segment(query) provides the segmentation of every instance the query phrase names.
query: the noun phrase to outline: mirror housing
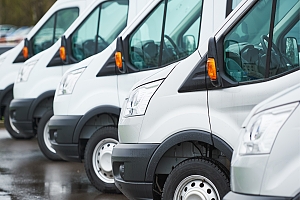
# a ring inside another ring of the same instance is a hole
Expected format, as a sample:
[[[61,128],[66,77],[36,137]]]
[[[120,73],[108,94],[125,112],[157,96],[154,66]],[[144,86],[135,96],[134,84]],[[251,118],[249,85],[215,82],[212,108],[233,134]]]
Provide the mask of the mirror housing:
[[[117,40],[115,56],[115,63],[116,67],[120,73],[126,73],[126,68],[124,63],[123,50],[123,44],[122,37],[118,37]]]
[[[22,50],[22,53],[25,60],[27,60],[29,57],[29,42],[27,38],[25,38],[24,41],[24,46]]]
[[[59,50],[60,57],[62,61],[64,64],[68,64],[67,48],[67,41],[65,36],[64,34],[61,38],[61,46]]]
[[[298,66],[300,61],[299,62],[299,57],[298,46],[297,39],[293,37],[286,37],[284,41],[284,51],[287,58],[292,62],[293,66]]]
[[[185,35],[183,38],[182,44],[183,48],[188,54],[189,55],[193,53],[196,49],[196,41],[194,36],[192,35]]]
[[[207,61],[207,73],[210,79],[213,86],[218,87],[220,86],[219,70],[217,66],[218,66],[218,62],[217,64],[218,58],[216,42],[214,37],[211,37],[209,40],[208,46]]]

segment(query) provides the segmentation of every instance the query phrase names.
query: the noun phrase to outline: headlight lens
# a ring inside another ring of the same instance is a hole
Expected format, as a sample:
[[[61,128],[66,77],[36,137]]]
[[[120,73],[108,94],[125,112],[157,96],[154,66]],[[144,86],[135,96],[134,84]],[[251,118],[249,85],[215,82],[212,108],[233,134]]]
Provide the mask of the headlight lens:
[[[162,79],[158,81],[152,82],[141,86],[137,88],[132,91],[131,92],[128,99],[123,108],[123,116],[126,117],[142,115],[144,115],[148,104],[151,98],[162,82]]]
[[[39,60],[37,60],[30,62],[26,63],[20,68],[17,78],[17,82],[25,82],[27,81],[31,71],[37,62]]]
[[[274,108],[255,114],[249,121],[245,129],[244,135],[241,136],[241,140],[239,151],[239,155],[263,154],[269,154],[271,150],[276,137],[281,128],[286,121],[297,106],[299,104],[297,103],[290,104]]]
[[[60,83],[58,90],[58,95],[72,94],[74,88],[77,81],[86,68],[87,67],[85,67],[71,71],[63,76]]]

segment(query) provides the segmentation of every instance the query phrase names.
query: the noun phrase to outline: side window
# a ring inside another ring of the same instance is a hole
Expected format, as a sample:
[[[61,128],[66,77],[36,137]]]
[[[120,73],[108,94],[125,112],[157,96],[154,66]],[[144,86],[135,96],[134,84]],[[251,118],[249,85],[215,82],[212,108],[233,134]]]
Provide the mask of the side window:
[[[225,37],[224,42],[224,61],[225,71],[229,78],[238,82],[243,82],[271,77],[285,72],[291,70],[295,67],[299,66],[299,62],[293,63],[288,57],[286,52],[289,50],[281,48],[289,45],[282,45],[289,42],[292,38],[283,36],[283,33],[289,33],[291,29],[295,26],[295,22],[299,22],[299,4],[298,0],[285,1],[283,0],[277,0],[276,9],[272,17],[272,6],[275,1],[269,0],[265,1],[259,1],[242,19]],[[297,43],[296,38],[292,43]],[[275,19],[272,22],[271,19]],[[298,50],[296,50],[298,56]]]
[[[202,7],[202,0],[190,0],[188,5],[184,0],[165,0],[159,4],[153,12],[149,16],[132,34],[129,41],[129,56],[130,62],[133,66],[135,68],[139,70],[143,70],[160,67],[160,66],[169,64],[184,58],[193,53],[198,45],[201,13]]]
[[[57,12],[48,19],[48,20],[41,28],[32,39],[33,43],[33,53],[34,55],[48,48],[54,44],[74,21],[78,16],[79,14],[79,9],[77,8],[70,8],[68,9],[64,9]]]
[[[72,57],[78,62],[95,54],[100,52],[106,48],[110,44],[111,44],[121,31],[126,27],[127,21],[128,5],[128,1],[109,1],[99,5],[85,20],[79,27],[71,36]]]

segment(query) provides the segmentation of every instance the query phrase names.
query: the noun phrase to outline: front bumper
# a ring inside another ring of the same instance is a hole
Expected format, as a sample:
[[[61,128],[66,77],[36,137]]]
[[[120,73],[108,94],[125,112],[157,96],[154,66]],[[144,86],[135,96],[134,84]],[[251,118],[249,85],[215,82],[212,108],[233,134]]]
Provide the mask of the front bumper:
[[[118,188],[127,198],[132,199],[153,199],[153,181],[146,181],[145,179],[147,172],[147,167],[154,152],[159,144],[119,144],[114,147],[111,159],[112,163],[115,184]]]
[[[300,198],[300,194],[299,194],[293,198],[289,197],[285,197],[269,196],[252,195],[246,194],[240,194],[232,192],[230,192],[222,199],[225,200],[299,200]]]
[[[69,161],[81,162],[81,157],[79,151],[79,145],[78,143],[74,143],[73,139],[77,124],[82,117],[83,116],[59,116],[55,115],[50,119],[49,124],[49,128],[51,145],[55,150],[57,155],[58,155],[63,159]],[[80,140],[76,140],[74,141],[78,141]]]
[[[34,130],[33,129],[33,124],[32,119],[29,115],[31,106],[35,99],[13,99],[10,104],[9,106],[10,114],[12,121],[12,122],[17,129],[23,134],[27,135],[28,136],[33,136],[36,134]]]

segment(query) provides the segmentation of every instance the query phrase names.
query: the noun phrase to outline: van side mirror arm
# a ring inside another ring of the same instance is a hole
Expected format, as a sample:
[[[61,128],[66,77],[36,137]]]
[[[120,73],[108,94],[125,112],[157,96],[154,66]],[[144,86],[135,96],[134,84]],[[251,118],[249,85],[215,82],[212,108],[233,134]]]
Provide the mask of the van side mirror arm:
[[[121,73],[126,73],[127,70],[125,65],[124,58],[123,42],[122,37],[118,37],[117,40],[116,46],[115,59],[115,63],[117,70]]]
[[[67,40],[64,34],[61,38],[61,46],[59,50],[60,57],[63,63],[65,64],[69,64],[68,53],[67,42]]]
[[[208,45],[207,62],[207,73],[211,81],[212,85],[216,87],[220,87],[221,85],[220,77],[219,74],[218,61],[218,57],[216,41],[214,37],[211,37],[209,40]]]

